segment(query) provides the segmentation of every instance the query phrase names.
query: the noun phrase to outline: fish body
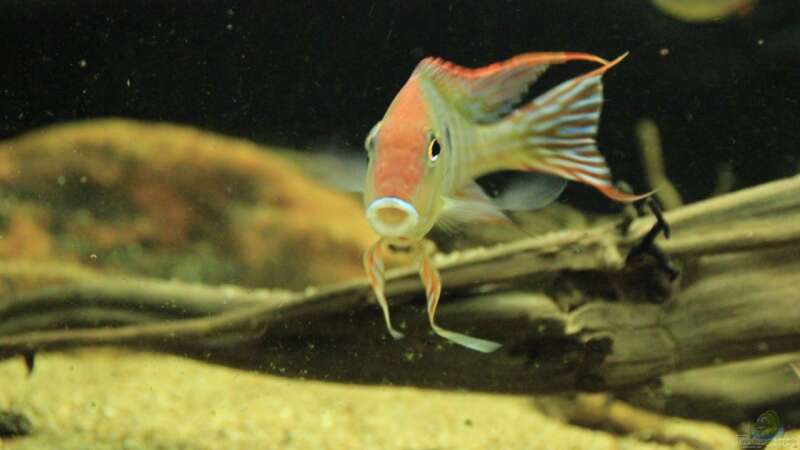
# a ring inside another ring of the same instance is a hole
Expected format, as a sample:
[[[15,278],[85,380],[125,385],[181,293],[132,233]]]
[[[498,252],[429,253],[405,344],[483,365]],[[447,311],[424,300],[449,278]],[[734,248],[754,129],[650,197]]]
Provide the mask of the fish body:
[[[373,127],[365,141],[369,162],[364,193],[364,202],[368,220],[381,239],[364,254],[364,264],[390,333],[397,338],[403,335],[392,327],[384,291],[382,255],[390,245],[409,247],[416,253],[420,276],[426,288],[429,322],[435,332],[449,340],[479,351],[491,352],[501,345],[444,329],[433,320],[441,290],[439,274],[421,242],[434,226],[452,227],[463,222],[504,220],[503,209],[534,209],[556,198],[567,179],[590,185],[615,201],[631,201],[644,197],[625,194],[612,187],[610,171],[594,140],[602,106],[602,75],[626,56],[609,61],[587,53],[553,53],[528,53],[486,67],[470,69],[433,57],[423,59],[393,100],[382,119]],[[526,104],[518,105],[530,86],[549,66],[576,60],[598,63],[599,68],[564,82]],[[501,170],[512,170],[540,174],[512,195],[497,200],[488,197],[474,181],[478,177]]]

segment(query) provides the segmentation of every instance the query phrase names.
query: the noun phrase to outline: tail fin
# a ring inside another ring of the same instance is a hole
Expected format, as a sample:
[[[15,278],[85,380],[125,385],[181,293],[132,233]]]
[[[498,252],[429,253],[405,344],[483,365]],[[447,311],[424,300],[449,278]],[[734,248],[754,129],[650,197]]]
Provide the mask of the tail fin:
[[[625,57],[627,53],[593,71],[564,82],[537,98],[530,104],[518,110],[507,119],[513,124],[514,131],[523,141],[520,147],[511,158],[517,170],[543,172],[592,186],[608,197],[619,202],[632,202],[646,197],[652,194],[632,195],[617,190],[612,184],[610,171],[603,156],[598,152],[595,140],[603,101],[602,88],[602,75]]]

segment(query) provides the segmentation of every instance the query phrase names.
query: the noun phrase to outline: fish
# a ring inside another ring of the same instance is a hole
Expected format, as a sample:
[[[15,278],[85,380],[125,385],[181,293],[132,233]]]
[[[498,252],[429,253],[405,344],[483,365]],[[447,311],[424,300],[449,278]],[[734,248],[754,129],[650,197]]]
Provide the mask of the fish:
[[[375,124],[365,139],[368,162],[363,198],[366,216],[379,239],[363,253],[363,264],[389,334],[397,340],[405,336],[392,325],[385,289],[384,255],[395,247],[412,253],[425,291],[428,321],[433,332],[448,341],[480,352],[489,353],[501,348],[501,344],[443,328],[434,320],[442,289],[441,277],[425,244],[426,236],[434,227],[455,228],[466,223],[497,222],[508,220],[503,210],[539,208],[556,199],[567,180],[589,185],[614,201],[631,202],[648,196],[627,194],[614,188],[608,166],[595,141],[603,100],[602,75],[626,58],[626,53],[611,61],[587,53],[571,52],[542,52],[522,54],[481,68],[466,68],[437,57],[428,57],[420,61],[407,81],[398,92],[380,121]],[[599,64],[598,68],[563,82],[530,101],[523,100],[529,88],[550,65],[581,61]],[[475,182],[476,178],[498,171],[524,171],[527,176],[504,196],[492,198]]]
[[[733,15],[745,16],[750,13],[755,6],[756,0],[651,0],[654,6],[666,14],[676,19],[690,23],[702,23],[722,20]]]

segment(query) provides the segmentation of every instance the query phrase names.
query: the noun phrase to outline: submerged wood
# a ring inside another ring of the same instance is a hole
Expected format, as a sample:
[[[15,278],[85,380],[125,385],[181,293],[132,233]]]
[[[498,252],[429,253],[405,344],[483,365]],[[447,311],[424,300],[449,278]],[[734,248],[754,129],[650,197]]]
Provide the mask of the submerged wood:
[[[388,336],[366,281],[309,289],[302,293],[249,290],[233,287],[208,287],[156,281],[94,279],[68,286],[20,293],[0,301],[0,358],[87,345],[116,345],[170,352],[212,362],[285,376],[346,382],[379,383],[506,392],[548,392],[617,390],[650,383],[666,374],[769,355],[800,351],[800,312],[797,282],[800,271],[800,177],[793,177],[667,211],[673,237],[657,244],[683,268],[683,276],[674,283],[648,258],[626,264],[625,255],[653,225],[654,219],[646,216],[625,224],[606,224],[584,230],[566,231],[491,247],[444,255],[437,259],[445,288],[438,316],[443,326],[504,343],[498,352],[486,355],[452,345],[431,334],[425,319],[422,286],[413,270],[396,270],[388,275],[387,288],[395,323],[406,329],[407,338],[396,342]]]
[[[623,394],[625,399],[648,409],[654,409],[669,415],[721,422],[735,426],[753,421],[762,412],[771,409],[778,411],[784,424],[795,427],[800,421],[800,380],[789,364],[800,361],[800,353],[790,353],[691,370],[663,377],[661,387],[638,389]]]

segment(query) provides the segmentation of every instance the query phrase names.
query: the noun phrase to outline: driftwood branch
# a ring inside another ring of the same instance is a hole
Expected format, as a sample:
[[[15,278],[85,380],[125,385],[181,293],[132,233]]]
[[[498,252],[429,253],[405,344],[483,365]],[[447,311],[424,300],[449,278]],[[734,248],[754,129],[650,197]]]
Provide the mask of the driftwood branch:
[[[645,259],[625,264],[625,256],[655,222],[648,216],[626,224],[606,224],[584,230],[560,232],[506,244],[445,255],[437,259],[446,289],[440,308],[441,324],[506,344],[499,352],[487,356],[451,345],[430,334],[425,320],[422,288],[413,270],[392,271],[386,284],[396,323],[403,324],[408,338],[394,342],[386,332],[365,280],[296,293],[195,286],[168,282],[96,279],[64,287],[19,293],[0,301],[0,357],[89,345],[120,345],[177,353],[213,362],[289,376],[353,382],[385,383],[512,392],[539,392],[617,390],[648,384],[666,374],[757,357],[800,351],[800,296],[796,287],[800,265],[800,176],[737,192],[669,211],[666,216],[672,228],[672,239],[657,244],[683,267],[683,277],[672,284],[652,261]]]

